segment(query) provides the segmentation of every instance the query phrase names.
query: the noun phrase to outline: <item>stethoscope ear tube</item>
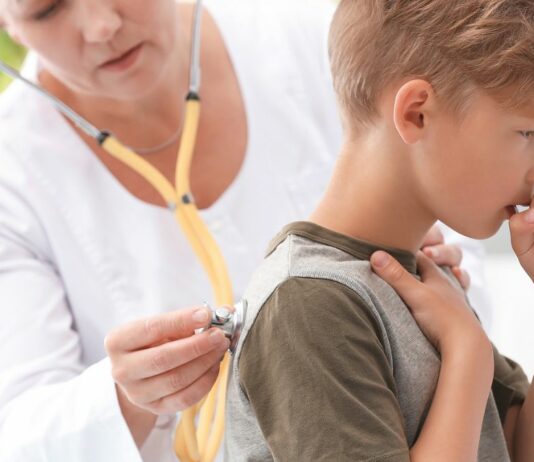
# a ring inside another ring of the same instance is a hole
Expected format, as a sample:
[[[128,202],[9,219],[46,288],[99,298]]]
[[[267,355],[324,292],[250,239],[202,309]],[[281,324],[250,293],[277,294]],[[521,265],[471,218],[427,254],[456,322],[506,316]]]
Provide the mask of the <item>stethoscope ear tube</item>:
[[[0,61],[0,71],[3,72],[13,79],[20,81],[30,87],[39,94],[47,99],[63,114],[85,133],[98,141],[99,137],[104,136],[106,133],[99,130],[84,118],[67,105],[53,95],[22,75],[16,70],[4,62]]]

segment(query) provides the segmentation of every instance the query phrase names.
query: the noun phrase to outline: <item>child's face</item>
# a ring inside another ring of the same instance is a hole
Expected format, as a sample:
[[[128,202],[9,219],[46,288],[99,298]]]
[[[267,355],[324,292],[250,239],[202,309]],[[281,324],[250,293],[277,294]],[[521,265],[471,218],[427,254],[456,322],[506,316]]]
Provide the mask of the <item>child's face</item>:
[[[426,204],[437,218],[462,234],[475,238],[486,238],[494,234],[503,222],[511,216],[514,205],[528,205],[533,194],[534,180],[534,103],[526,110],[505,110],[489,97],[479,95],[474,98],[462,120],[444,111],[436,111],[421,141],[421,150],[415,164]]]

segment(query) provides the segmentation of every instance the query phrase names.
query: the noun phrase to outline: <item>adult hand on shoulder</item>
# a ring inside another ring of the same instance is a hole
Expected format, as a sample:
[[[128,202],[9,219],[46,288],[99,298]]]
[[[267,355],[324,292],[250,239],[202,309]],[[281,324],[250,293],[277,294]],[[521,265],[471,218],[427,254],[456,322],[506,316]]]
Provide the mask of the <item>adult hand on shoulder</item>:
[[[444,236],[436,223],[430,230],[425,237],[421,249],[423,253],[438,265],[450,267],[454,275],[465,290],[468,290],[470,286],[470,276],[466,271],[460,268],[463,256],[462,249],[456,245],[445,244]]]
[[[517,256],[521,265],[534,282],[534,196],[529,209],[523,212],[518,213],[511,217],[509,224],[513,249]]]
[[[371,265],[376,274],[393,287],[409,308],[414,318],[422,331],[428,339],[442,354],[454,350],[465,351],[466,347],[472,346],[477,348],[482,347],[491,349],[491,345],[478,320],[468,304],[464,292],[432,261],[421,252],[417,253],[417,263],[421,282],[409,273],[390,255],[382,251],[378,251],[371,256]]]
[[[220,361],[229,347],[229,341],[219,329],[213,328],[199,335],[194,335],[194,330],[208,325],[211,313],[205,308],[189,308],[138,320],[113,330],[105,339],[105,347],[112,365],[112,374],[117,386],[118,399],[124,416],[138,446],[142,444],[152,429],[157,415],[173,414],[194,405],[208,393],[217,378]]]

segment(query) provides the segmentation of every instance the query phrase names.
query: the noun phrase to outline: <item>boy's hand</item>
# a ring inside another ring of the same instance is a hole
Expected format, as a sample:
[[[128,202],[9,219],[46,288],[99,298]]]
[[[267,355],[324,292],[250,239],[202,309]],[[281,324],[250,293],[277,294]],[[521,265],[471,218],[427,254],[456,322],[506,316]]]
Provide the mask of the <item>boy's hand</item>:
[[[464,290],[468,290],[470,285],[470,277],[468,273],[460,268],[460,266],[463,256],[461,248],[456,245],[445,244],[445,242],[443,234],[437,225],[434,225],[426,235],[421,248],[424,254],[440,266],[449,266]]]
[[[491,346],[479,322],[467,302],[463,291],[458,287],[427,257],[421,251],[417,255],[417,263],[421,278],[421,282],[406,271],[393,257],[381,250],[372,254],[371,263],[373,270],[393,288],[405,302],[422,331],[431,343],[443,354],[455,349],[465,350],[466,343],[478,347]]]
[[[521,213],[518,213],[511,217],[509,224],[513,249],[517,256],[522,266],[534,282],[534,196],[529,209]]]

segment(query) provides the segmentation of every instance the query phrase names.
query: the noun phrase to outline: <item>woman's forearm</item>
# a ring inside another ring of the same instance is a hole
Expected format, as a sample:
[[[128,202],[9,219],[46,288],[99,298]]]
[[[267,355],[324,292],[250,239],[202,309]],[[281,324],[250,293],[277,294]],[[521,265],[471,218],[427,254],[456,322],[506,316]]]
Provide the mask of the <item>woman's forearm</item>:
[[[142,446],[150,434],[157,420],[157,416],[147,411],[143,410],[132,404],[120,389],[121,388],[116,385],[118,400],[123,417],[138,448]]]
[[[518,417],[515,429],[514,442],[514,455],[513,462],[531,462],[534,451],[534,387],[532,382],[525,401],[522,407]]]
[[[444,349],[442,353],[442,364],[437,387],[429,413],[419,437],[409,453],[413,462],[424,462],[476,461],[483,420],[493,377],[493,355],[491,345],[486,338],[479,338],[462,348],[455,347],[450,353]]]

